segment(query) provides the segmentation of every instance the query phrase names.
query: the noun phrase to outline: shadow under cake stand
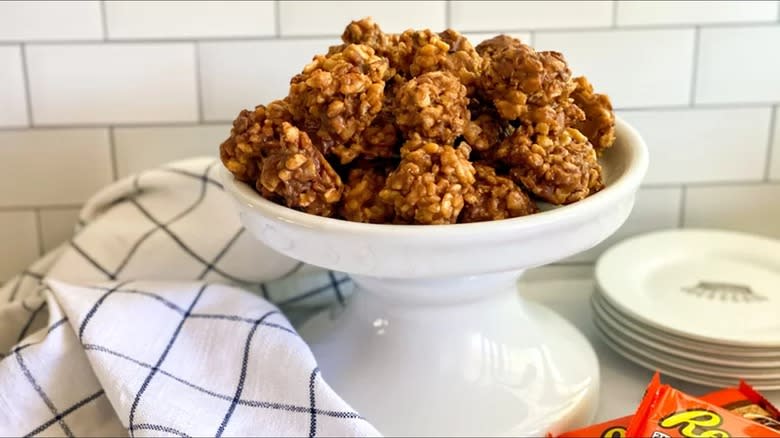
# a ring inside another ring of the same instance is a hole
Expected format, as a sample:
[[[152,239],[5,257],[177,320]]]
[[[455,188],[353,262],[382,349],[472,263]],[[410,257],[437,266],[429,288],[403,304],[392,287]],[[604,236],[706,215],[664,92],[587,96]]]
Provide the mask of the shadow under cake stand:
[[[602,159],[606,188],[574,205],[552,208],[530,216],[491,222],[434,226],[364,224],[310,215],[268,201],[223,169],[225,188],[236,199],[242,223],[255,237],[278,252],[313,265],[350,274],[356,285],[355,294],[344,310],[322,312],[299,330],[311,347],[325,379],[334,390],[383,434],[395,436],[445,435],[538,436],[581,426],[592,420],[597,405],[599,382],[598,361],[590,344],[569,322],[545,307],[521,299],[516,282],[524,270],[554,262],[590,248],[614,233],[629,215],[648,161],[645,143],[634,129],[618,118],[616,143]]]

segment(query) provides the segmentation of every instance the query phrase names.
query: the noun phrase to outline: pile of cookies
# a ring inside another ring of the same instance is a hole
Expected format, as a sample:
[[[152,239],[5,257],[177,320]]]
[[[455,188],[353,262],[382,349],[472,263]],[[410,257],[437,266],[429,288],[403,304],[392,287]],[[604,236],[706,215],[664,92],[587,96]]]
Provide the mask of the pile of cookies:
[[[408,30],[400,34],[386,34],[369,17],[349,24],[342,36],[343,44],[331,47],[291,79],[288,97],[240,113],[234,122],[230,136],[220,147],[222,162],[236,178],[254,186],[263,197],[303,212],[361,222],[405,224],[442,224],[485,221],[523,216],[538,211],[535,199],[558,205],[576,202],[603,188],[598,156],[614,143],[614,116],[608,96],[596,94],[585,77],[574,78],[560,52],[538,52],[516,39],[501,34],[474,47],[462,34],[450,29],[437,34],[429,30]]]

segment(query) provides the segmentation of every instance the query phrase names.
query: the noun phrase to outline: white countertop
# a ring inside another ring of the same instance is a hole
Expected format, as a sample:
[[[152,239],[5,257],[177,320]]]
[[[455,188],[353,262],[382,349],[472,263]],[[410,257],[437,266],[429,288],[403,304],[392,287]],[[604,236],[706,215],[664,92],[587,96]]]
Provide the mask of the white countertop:
[[[599,360],[601,375],[600,400],[595,422],[600,422],[627,415],[635,410],[647,385],[652,377],[653,372],[632,363],[615,353],[602,341],[592,321],[592,312],[589,301],[591,295],[594,291],[591,266],[576,266],[574,267],[558,267],[544,268],[531,272],[520,281],[521,294],[525,297],[550,307],[578,327],[590,341]],[[717,389],[681,381],[670,377],[663,376],[661,381],[692,395],[701,395]],[[780,391],[762,392],[774,405],[780,405]]]

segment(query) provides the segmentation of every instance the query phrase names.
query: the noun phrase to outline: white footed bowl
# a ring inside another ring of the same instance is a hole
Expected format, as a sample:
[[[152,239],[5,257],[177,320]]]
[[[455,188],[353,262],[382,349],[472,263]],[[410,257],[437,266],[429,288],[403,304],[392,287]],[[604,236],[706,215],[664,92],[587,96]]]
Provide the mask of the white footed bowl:
[[[618,118],[617,143],[603,157],[606,188],[588,198],[568,206],[547,208],[542,212],[525,217],[481,223],[445,225],[382,225],[357,223],[306,214],[268,201],[223,169],[225,188],[236,198],[242,222],[256,238],[285,255],[318,266],[351,274],[357,286],[355,296],[343,311],[321,313],[301,329],[301,334],[310,344],[326,380],[348,402],[385,435],[538,435],[559,432],[588,423],[595,413],[599,377],[597,360],[591,346],[573,326],[552,311],[520,299],[515,282],[524,269],[551,263],[594,246],[616,231],[629,214],[648,163],[646,145],[634,129]]]

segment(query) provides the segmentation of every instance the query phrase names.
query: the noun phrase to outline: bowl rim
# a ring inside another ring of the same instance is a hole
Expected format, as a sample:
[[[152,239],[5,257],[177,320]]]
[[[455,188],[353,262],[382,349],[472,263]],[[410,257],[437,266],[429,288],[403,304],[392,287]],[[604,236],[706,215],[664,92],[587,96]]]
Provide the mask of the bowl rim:
[[[296,210],[273,202],[262,197],[249,185],[236,179],[224,166],[220,166],[220,176],[225,187],[240,204],[260,214],[300,227],[332,232],[341,232],[353,234],[390,234],[394,236],[429,238],[487,232],[493,233],[518,232],[548,227],[581,216],[589,211],[591,215],[601,211],[616,201],[637,190],[647,170],[648,164],[648,154],[646,144],[635,128],[616,115],[616,135],[624,139],[628,159],[626,168],[616,180],[600,191],[584,199],[571,204],[521,217],[491,221],[468,223],[433,225],[371,224],[319,216]]]

